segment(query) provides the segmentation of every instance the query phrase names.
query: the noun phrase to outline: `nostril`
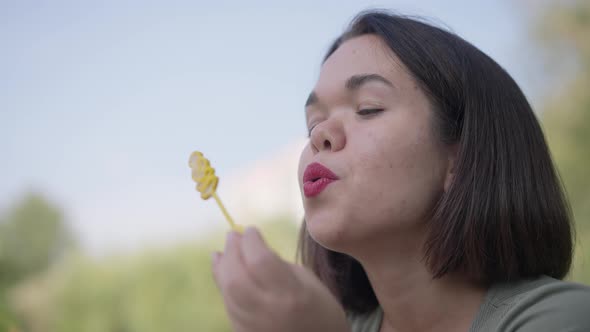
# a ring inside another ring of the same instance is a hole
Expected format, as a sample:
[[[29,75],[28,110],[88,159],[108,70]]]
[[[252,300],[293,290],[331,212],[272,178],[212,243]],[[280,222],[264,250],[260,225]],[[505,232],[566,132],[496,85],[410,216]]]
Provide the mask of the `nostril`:
[[[327,150],[331,150],[331,144],[329,140],[325,140],[324,143],[324,148]]]

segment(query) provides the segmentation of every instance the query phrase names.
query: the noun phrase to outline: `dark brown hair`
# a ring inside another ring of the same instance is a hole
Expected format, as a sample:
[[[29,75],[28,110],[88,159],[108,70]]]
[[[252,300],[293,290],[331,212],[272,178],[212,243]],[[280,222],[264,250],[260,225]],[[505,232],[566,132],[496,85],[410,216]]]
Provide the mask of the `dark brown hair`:
[[[324,61],[346,40],[366,34],[372,34],[380,37],[405,66],[413,78],[429,98],[433,111],[433,131],[442,142],[458,146],[454,181],[447,192],[442,195],[429,222],[429,234],[424,250],[424,258],[435,279],[458,271],[474,281],[487,284],[545,275],[561,279],[568,273],[571,264],[573,243],[570,210],[539,124],[525,96],[509,74],[488,56],[466,41],[452,33],[417,19],[381,11],[367,11],[358,15],[347,29],[331,46]],[[308,266],[333,292],[348,312],[361,313],[375,309],[377,300],[364,270],[358,261],[347,255],[329,250],[321,246],[310,237],[304,222],[300,232],[298,255],[304,265]]]

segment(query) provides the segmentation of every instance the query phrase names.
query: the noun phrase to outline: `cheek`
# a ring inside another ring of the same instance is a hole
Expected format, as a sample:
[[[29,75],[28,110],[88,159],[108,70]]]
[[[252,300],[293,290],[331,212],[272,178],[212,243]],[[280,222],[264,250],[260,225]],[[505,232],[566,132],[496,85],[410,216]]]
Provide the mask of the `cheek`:
[[[356,169],[361,171],[355,174],[356,211],[363,214],[368,214],[377,224],[393,222],[400,223],[423,221],[432,208],[442,191],[444,181],[441,176],[441,164],[438,151],[434,150],[430,142],[417,137],[411,139],[407,136],[402,139],[394,140],[373,139],[358,155]]]

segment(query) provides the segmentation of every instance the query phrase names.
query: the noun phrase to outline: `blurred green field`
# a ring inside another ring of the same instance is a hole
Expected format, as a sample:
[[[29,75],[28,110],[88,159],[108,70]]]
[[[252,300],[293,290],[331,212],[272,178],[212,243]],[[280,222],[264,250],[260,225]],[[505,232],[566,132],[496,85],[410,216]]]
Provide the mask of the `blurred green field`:
[[[21,331],[67,332],[82,331],[92,332],[157,331],[230,331],[222,302],[211,275],[210,258],[213,251],[222,249],[224,234],[218,234],[205,243],[197,242],[167,249],[151,250],[133,256],[92,259],[79,254],[71,253],[45,271],[26,279],[8,292],[8,303],[11,308],[12,321],[18,321]],[[294,221],[282,218],[263,223],[261,230],[271,246],[285,259],[293,261],[296,242],[296,225]]]

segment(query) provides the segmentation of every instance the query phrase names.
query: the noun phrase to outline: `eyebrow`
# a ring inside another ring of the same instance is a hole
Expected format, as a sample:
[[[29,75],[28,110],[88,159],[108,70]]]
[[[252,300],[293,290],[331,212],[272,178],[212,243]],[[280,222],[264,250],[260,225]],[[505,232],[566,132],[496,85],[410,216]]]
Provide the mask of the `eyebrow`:
[[[394,87],[393,83],[388,80],[384,77],[380,75],[376,74],[362,74],[360,75],[353,75],[346,81],[345,86],[347,90],[352,91],[358,90],[362,86],[367,83],[374,81],[375,82],[380,82],[390,87]],[[307,107],[318,102],[319,100],[315,91],[312,91],[309,96],[304,106]]]

